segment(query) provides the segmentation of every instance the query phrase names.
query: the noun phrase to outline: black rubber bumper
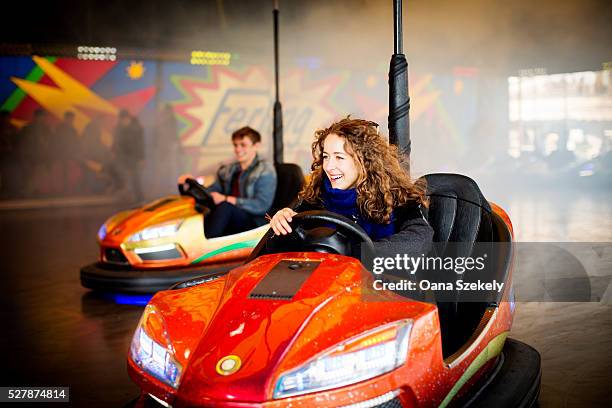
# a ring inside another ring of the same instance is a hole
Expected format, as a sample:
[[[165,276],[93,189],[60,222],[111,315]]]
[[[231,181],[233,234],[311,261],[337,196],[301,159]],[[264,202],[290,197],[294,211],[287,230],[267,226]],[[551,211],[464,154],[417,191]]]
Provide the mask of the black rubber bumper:
[[[494,376],[466,406],[471,407],[522,408],[535,407],[540,393],[541,375],[541,360],[539,352],[527,344],[513,339],[507,339],[502,354],[504,360]]]
[[[92,290],[119,292],[138,293],[153,293],[158,291],[167,289],[171,286],[179,282],[190,279],[203,276],[223,274],[240,265],[240,263],[236,262],[199,267],[181,268],[175,269],[144,271],[115,266],[98,262],[82,267],[80,271],[81,285]]]

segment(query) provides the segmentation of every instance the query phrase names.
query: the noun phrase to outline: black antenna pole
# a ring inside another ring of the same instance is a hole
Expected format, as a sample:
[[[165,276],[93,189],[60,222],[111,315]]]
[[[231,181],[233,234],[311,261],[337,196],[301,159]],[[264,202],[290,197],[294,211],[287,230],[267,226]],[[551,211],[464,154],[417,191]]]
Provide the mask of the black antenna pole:
[[[279,59],[278,32],[279,0],[274,0],[274,9],[273,13],[274,25],[274,48],[275,70],[275,98],[273,114],[273,155],[275,165],[283,163],[283,131],[282,108],[279,96]]]
[[[403,51],[402,32],[402,0],[393,0],[394,24],[394,53],[391,58],[389,76],[389,115],[388,119],[389,129],[389,142],[398,146],[403,159],[408,160],[410,156],[411,144],[409,130],[409,117],[410,99],[408,93],[408,65]]]

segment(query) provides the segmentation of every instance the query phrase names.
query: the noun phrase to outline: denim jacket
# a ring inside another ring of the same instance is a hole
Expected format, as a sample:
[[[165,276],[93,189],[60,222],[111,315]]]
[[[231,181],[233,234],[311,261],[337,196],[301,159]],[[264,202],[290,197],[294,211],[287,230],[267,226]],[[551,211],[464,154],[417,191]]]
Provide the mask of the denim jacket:
[[[264,221],[260,224],[266,223],[263,217],[272,205],[274,199],[277,186],[277,176],[274,166],[266,160],[260,159],[257,154],[253,162],[240,176],[239,181],[240,197],[237,197],[236,206],[253,215],[260,217]],[[218,192],[226,195],[230,195],[232,189],[231,185],[232,177],[237,171],[240,171],[240,165],[237,161],[229,164],[221,166],[217,173],[215,182],[207,188],[209,192]]]

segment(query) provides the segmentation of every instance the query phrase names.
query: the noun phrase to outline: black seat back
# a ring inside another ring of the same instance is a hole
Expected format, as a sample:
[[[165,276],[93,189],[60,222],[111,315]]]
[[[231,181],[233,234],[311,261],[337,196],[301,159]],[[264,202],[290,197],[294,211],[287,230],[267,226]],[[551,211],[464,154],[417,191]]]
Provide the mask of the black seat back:
[[[277,187],[275,197],[271,208],[269,214],[273,215],[278,210],[289,206],[296,199],[298,194],[302,188],[304,183],[304,176],[302,170],[298,165],[291,163],[282,163],[280,164],[275,164],[275,167],[277,175]]]
[[[477,242],[492,242],[491,215],[491,207],[474,181],[469,177],[458,174],[439,173],[424,176],[427,182],[427,194],[430,200],[427,218],[434,231],[434,241],[439,243],[450,242],[472,243]],[[471,250],[471,247],[466,247],[466,250]]]
[[[491,207],[483,195],[478,186],[471,178],[457,174],[445,174],[441,173],[424,176],[427,182],[427,193],[430,203],[426,216],[434,231],[434,239],[439,256],[463,257],[476,256],[474,252],[474,243],[479,242],[492,242],[494,238],[491,219],[492,215]],[[486,308],[489,304],[485,302],[462,302],[461,295],[455,292],[454,301],[437,302],[442,335],[444,357],[448,357],[457,351],[470,337],[478,325]]]

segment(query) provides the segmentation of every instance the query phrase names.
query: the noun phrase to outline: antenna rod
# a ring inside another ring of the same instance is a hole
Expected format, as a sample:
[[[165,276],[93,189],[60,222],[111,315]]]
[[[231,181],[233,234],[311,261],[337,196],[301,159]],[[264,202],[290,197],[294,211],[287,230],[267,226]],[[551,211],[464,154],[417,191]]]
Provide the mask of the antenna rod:
[[[394,53],[391,58],[389,76],[389,115],[388,119],[389,131],[389,143],[397,145],[402,159],[408,164],[411,150],[411,144],[409,130],[409,118],[410,100],[408,92],[408,65],[402,49],[403,47],[402,36],[402,0],[393,0],[394,22]]]
[[[283,131],[282,106],[280,102],[279,93],[279,31],[278,27],[279,5],[279,0],[274,0],[273,21],[274,19],[274,57],[275,63],[274,67],[275,71],[275,98],[273,114],[273,155],[275,164],[280,164],[284,161],[283,157],[284,153],[283,140]]]
[[[403,45],[402,22],[402,0],[394,0],[394,54],[403,54]]]

